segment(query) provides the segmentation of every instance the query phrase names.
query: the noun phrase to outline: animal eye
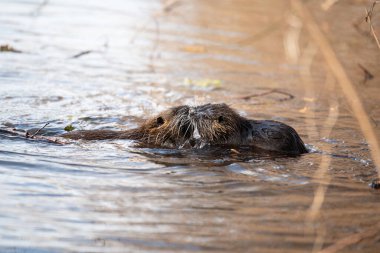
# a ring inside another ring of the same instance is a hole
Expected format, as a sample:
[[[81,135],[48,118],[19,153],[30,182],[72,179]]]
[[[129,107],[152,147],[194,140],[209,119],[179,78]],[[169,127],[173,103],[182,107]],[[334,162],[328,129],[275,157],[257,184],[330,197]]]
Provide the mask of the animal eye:
[[[160,126],[160,125],[164,124],[164,119],[162,117],[158,117],[156,120],[158,126]]]
[[[224,117],[223,116],[219,116],[218,118],[218,122],[221,123],[224,121]]]

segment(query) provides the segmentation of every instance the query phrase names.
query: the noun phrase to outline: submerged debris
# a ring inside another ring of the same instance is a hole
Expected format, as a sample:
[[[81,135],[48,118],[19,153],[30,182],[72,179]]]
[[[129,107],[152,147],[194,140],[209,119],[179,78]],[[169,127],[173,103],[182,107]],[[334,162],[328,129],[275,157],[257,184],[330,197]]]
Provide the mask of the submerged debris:
[[[38,4],[36,8],[31,13],[32,16],[36,17],[40,15],[42,11],[42,9],[48,5],[49,1],[50,0],[44,0],[42,3]]]
[[[70,124],[66,126],[65,126],[64,130],[68,132],[75,130],[75,127]]]
[[[72,59],[77,58],[78,58],[85,55],[89,54],[93,52],[93,50],[87,50],[80,52],[77,54],[76,54],[69,58],[74,58]]]
[[[372,181],[370,185],[371,188],[378,190],[380,189],[380,179],[376,179]]]
[[[23,52],[12,47],[7,44],[3,44],[5,45],[0,45],[0,52],[8,52],[17,53],[21,53]]]
[[[363,70],[364,74],[363,84],[366,84],[366,82],[374,78],[374,76],[369,70],[359,63],[358,65],[361,70]]]
[[[184,80],[184,84],[187,85],[194,87],[196,87],[206,89],[212,89],[210,90],[218,89],[222,87],[222,82],[221,80],[213,79],[206,79],[194,80],[189,78],[185,78]]]
[[[293,94],[283,91],[275,89],[271,89],[271,90],[260,93],[256,93],[240,96],[235,97],[235,99],[238,99],[248,101],[252,99],[252,98],[263,97],[267,97],[270,95],[280,95],[280,97],[275,97],[271,99],[274,100],[271,102],[260,102],[260,101],[253,104],[269,104],[273,102],[273,101],[279,102],[282,102],[294,99],[295,97]]]

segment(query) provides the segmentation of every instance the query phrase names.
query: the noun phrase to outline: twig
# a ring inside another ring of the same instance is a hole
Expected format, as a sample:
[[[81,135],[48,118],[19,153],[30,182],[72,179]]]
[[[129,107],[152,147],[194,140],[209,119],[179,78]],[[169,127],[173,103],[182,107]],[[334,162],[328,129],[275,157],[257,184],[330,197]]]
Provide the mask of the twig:
[[[327,11],[332,6],[340,0],[325,0],[325,2],[321,4],[322,9],[325,11]]]
[[[378,125],[378,124],[376,120],[371,116],[370,115],[370,119],[374,122],[376,128]]]
[[[180,5],[180,0],[168,0],[164,2],[164,5],[161,11],[158,12],[153,15],[152,18],[154,22],[158,23],[158,19],[165,15],[169,14],[169,13],[179,5]],[[129,43],[134,43],[134,42],[141,32],[145,31],[150,22],[149,19],[148,21],[141,25],[133,35],[130,40]]]
[[[40,15],[40,14],[42,10],[49,2],[49,0],[44,0],[42,3],[37,6],[35,10],[31,12],[32,17],[33,16],[37,16]]]
[[[288,96],[287,98],[279,99],[279,101],[284,101],[294,99],[294,95],[291,94],[287,92],[275,89],[274,89],[261,93],[256,93],[248,95],[236,97],[238,99],[242,99],[247,100],[254,97],[260,97],[275,93],[284,95]]]
[[[93,52],[93,50],[87,50],[83,51],[79,53],[74,55],[75,56],[73,56],[69,58],[73,58],[72,59],[81,57],[81,56],[89,54]]]
[[[167,13],[171,11],[180,4],[180,1],[178,0],[167,0],[167,2],[166,0],[164,4],[163,11],[165,13]]]
[[[22,51],[16,49],[11,46],[10,46],[6,44],[4,45],[0,45],[0,52],[7,52],[18,53],[22,53]]]
[[[157,49],[159,45],[160,37],[160,28],[159,23],[157,19],[158,18],[152,18],[154,19],[155,27],[155,39],[153,47],[149,57],[150,61],[150,65],[152,72],[155,72],[155,56]]]
[[[376,225],[367,229],[363,231],[346,237],[339,240],[335,243],[330,246],[327,247],[320,251],[318,252],[321,253],[333,253],[338,252],[345,248],[349,246],[357,243],[367,238],[373,237],[377,235],[380,231],[380,223],[377,223]]]
[[[63,145],[71,143],[69,141],[65,141],[63,138],[52,136],[35,136],[31,137],[27,131],[26,135],[24,132],[17,131],[16,129],[0,129],[0,134],[4,134],[11,135],[14,137],[18,137],[25,138],[30,141],[44,141],[50,143],[58,144]],[[42,129],[41,127],[40,131]],[[45,127],[47,124],[44,126]]]
[[[159,45],[160,39],[160,33],[159,20],[162,16],[167,15],[174,9],[180,5],[181,4],[181,0],[168,0],[164,2],[164,4],[163,8],[158,12],[151,16],[155,24],[155,39],[152,50],[149,55],[150,65],[148,65],[148,66],[152,72],[156,72],[155,71],[154,61],[156,57],[155,54]],[[129,43],[134,43],[134,42],[141,32],[145,31],[150,22],[151,21],[148,21],[138,28],[131,38]]]
[[[9,128],[5,129],[0,129],[0,134],[9,134],[15,136],[20,136],[20,132],[16,131],[16,129],[12,128],[13,129],[8,129]]]
[[[28,131],[26,134],[26,138],[33,138],[43,129],[48,125],[49,125],[49,122],[47,123],[42,127],[36,131],[33,135],[29,136],[29,135]]]
[[[374,8],[379,1],[377,0],[372,3],[372,6],[370,10],[366,9],[366,14],[365,20],[369,25],[371,32],[374,38],[379,49],[380,49],[380,43],[378,38],[373,27],[372,22],[372,17]]]
[[[363,84],[366,84],[366,82],[374,78],[374,75],[370,72],[362,65],[359,62],[358,66],[360,66],[358,67],[362,69],[364,73],[364,77]]]

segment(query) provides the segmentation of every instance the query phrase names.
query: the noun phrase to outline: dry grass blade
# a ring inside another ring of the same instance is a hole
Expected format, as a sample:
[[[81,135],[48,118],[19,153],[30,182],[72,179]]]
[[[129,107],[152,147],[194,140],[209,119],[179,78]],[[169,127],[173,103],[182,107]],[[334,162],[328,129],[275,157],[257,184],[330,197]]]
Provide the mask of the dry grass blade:
[[[180,1],[178,0],[168,0],[164,2],[163,12],[167,13],[174,9],[176,6],[180,4]]]
[[[380,147],[376,136],[371,124],[370,118],[366,112],[358,94],[354,86],[337,57],[332,47],[307,8],[303,4],[301,0],[291,0],[293,8],[303,21],[312,39],[319,48],[327,64],[328,72],[334,76],[350,106],[358,122],[363,134],[370,146],[371,155],[376,166],[380,178]],[[318,217],[325,198],[327,187],[330,181],[327,171],[331,158],[324,156],[319,169],[316,173],[315,178],[319,179],[320,183],[316,190],[313,201],[308,212],[307,221],[312,222]],[[323,231],[317,235],[314,245],[313,252],[320,252],[329,253],[336,252],[348,246],[356,243],[364,238],[372,235],[378,231],[378,227],[369,230],[368,235],[356,235],[342,239],[330,247],[320,251],[323,245],[325,234]],[[331,106],[329,116],[331,125],[334,125],[338,115],[336,104]]]
[[[362,132],[370,147],[370,150],[373,161],[377,168],[378,174],[380,178],[380,147],[376,136],[371,124],[370,118],[365,110],[361,100],[354,86],[343,67],[339,61],[335,53],[327,39],[318,26],[308,9],[304,7],[304,6],[300,0],[292,0],[292,4],[294,9],[304,22],[306,27],[312,38],[319,47],[331,72],[336,79],[340,87],[358,122]]]
[[[380,223],[377,223],[376,225],[367,229],[363,231],[343,238],[339,240],[335,243],[318,252],[319,253],[332,253],[339,252],[343,249],[351,245],[353,245],[367,238],[370,238],[375,236],[379,234],[380,230]]]
[[[365,21],[369,24],[370,30],[374,38],[379,49],[380,49],[380,43],[378,38],[373,27],[372,20],[373,11],[376,5],[379,1],[374,1],[372,5],[370,10],[367,10],[366,8],[366,14]]]
[[[334,4],[335,4],[340,0],[326,0],[321,4],[321,8],[326,11],[331,8]]]

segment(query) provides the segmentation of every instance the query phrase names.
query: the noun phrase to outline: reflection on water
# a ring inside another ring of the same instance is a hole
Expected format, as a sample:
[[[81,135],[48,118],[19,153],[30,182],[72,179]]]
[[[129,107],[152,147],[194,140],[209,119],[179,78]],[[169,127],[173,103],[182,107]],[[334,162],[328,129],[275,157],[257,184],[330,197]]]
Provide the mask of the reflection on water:
[[[0,13],[0,43],[8,43],[24,53],[0,53],[0,126],[23,130],[39,128],[49,121],[48,134],[60,133],[66,125],[71,124],[78,129],[125,129],[134,127],[150,116],[173,105],[212,102],[226,102],[248,118],[281,120],[296,128],[312,152],[298,157],[266,156],[243,150],[238,153],[225,149],[180,150],[136,147],[133,142],[126,140],[87,142],[74,142],[64,145],[28,140],[0,132],[0,252],[44,253],[49,252],[188,252],[192,251],[229,252],[311,252],[317,237],[327,246],[346,236],[362,231],[378,222],[379,195],[368,189],[368,183],[376,174],[368,153],[368,147],[344,103],[340,103],[339,117],[331,127],[326,122],[332,106],[330,92],[313,87],[312,83],[325,83],[324,64],[315,50],[300,51],[300,63],[293,57],[290,63],[282,45],[284,32],[293,29],[288,16],[289,7],[286,1],[220,1],[216,4],[206,1],[92,1],[88,3],[73,1],[6,1],[2,2]],[[305,222],[318,183],[329,185],[319,218],[311,222]],[[356,252],[358,247],[365,252],[375,252],[379,245],[375,237],[346,248],[344,252]],[[324,156],[332,159],[327,171],[330,182],[313,178]],[[221,87],[196,85],[206,80],[216,80],[222,83]],[[313,59],[313,73],[306,74],[309,59]],[[281,90],[287,93],[260,95],[273,89]],[[306,59],[304,55],[318,55]],[[189,84],[185,80],[196,80]]]

